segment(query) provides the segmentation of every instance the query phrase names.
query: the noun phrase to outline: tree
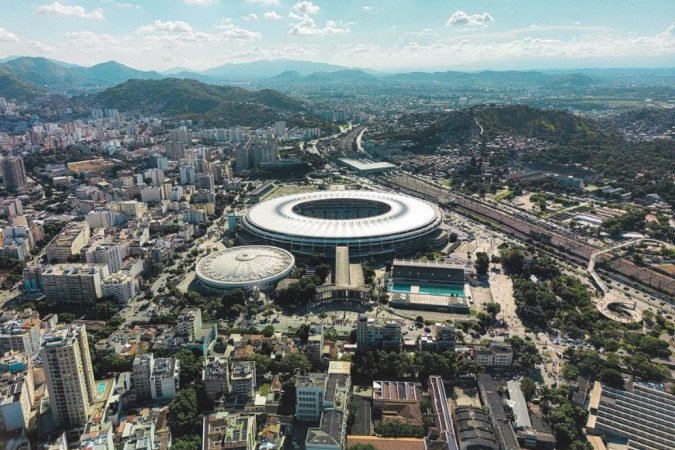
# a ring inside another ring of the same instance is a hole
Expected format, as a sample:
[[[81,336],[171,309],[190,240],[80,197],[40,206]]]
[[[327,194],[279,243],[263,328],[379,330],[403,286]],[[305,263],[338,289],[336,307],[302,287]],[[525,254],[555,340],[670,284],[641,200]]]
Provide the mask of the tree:
[[[323,284],[328,276],[331,272],[331,266],[327,264],[324,263],[317,266],[315,270],[315,274],[318,279],[319,284]]]
[[[499,303],[491,302],[493,303],[488,303],[486,306],[486,310],[488,314],[489,314],[494,318],[498,314],[501,312],[501,306]]]
[[[171,448],[173,450],[199,450],[202,448],[200,435],[188,435],[173,441]]]
[[[267,325],[261,330],[261,334],[266,337],[270,337],[274,335],[275,330],[273,326],[271,325]]]
[[[524,340],[518,336],[515,336],[505,339],[505,342],[511,344],[513,352],[513,361],[519,366],[523,368],[530,368],[542,363],[543,359],[536,346],[533,342]]]
[[[349,447],[348,450],[377,450],[376,447],[371,444],[368,444],[358,443]]]
[[[487,253],[483,252],[476,252],[476,258],[475,267],[478,275],[483,276],[487,274],[489,267],[490,261]]]
[[[524,255],[520,249],[504,248],[500,250],[500,256],[503,266],[508,273],[515,276],[522,274],[524,267]]]
[[[192,388],[180,389],[173,400],[169,405],[168,418],[171,431],[174,438],[180,438],[187,435],[198,435],[201,424],[201,418],[198,407],[196,391]]]
[[[195,355],[194,351],[187,349],[181,349],[172,356],[180,362],[180,377],[184,384],[189,383],[201,378],[201,374],[203,363],[203,357]]]
[[[297,336],[300,340],[302,344],[306,344],[308,342],[308,338],[310,333],[310,326],[307,324],[303,324],[298,327],[298,329],[296,333]]]
[[[111,301],[105,300],[99,302],[94,305],[93,312],[94,318],[102,320],[107,320],[113,317],[117,313],[118,309],[115,303]]]
[[[531,378],[525,377],[521,379],[520,384],[521,390],[524,396],[527,401],[531,401],[536,395],[536,383]]]
[[[620,371],[616,369],[610,368],[606,368],[601,371],[599,377],[598,377],[601,382],[613,388],[622,389],[624,384],[622,375]]]
[[[293,374],[297,371],[304,373],[310,370],[311,366],[311,363],[306,355],[302,353],[287,353],[281,360],[278,365],[278,370],[281,372]]]

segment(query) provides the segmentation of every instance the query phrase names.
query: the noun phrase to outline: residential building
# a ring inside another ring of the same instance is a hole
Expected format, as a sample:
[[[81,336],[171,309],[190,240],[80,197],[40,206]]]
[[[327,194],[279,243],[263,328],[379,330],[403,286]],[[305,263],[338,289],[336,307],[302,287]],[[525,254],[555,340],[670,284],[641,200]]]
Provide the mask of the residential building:
[[[195,184],[197,176],[197,171],[195,167],[191,165],[186,166],[181,166],[179,170],[180,182],[181,185]]]
[[[204,417],[203,421],[202,444],[202,450],[255,450],[256,446],[256,416],[253,414],[245,414],[222,411]]]
[[[113,210],[102,208],[96,208],[86,214],[85,219],[88,226],[92,229],[100,228],[107,229],[115,227],[118,223],[118,215]]]
[[[26,186],[28,179],[27,177],[23,159],[19,156],[11,156],[3,158],[0,162],[0,166],[5,187],[8,191],[16,192],[21,190]]]
[[[179,375],[180,365],[178,360],[174,358],[155,358],[149,381],[152,400],[169,400],[174,398],[179,388]]]
[[[602,436],[615,441],[620,440],[630,449],[641,449],[670,450],[675,448],[675,427],[673,427],[673,417],[675,417],[675,396],[666,392],[662,384],[648,383],[628,380],[623,389],[614,388],[596,381],[591,391],[589,406],[589,415],[586,427],[588,433]]]
[[[30,357],[23,353],[17,352],[7,352],[0,360],[0,431],[9,432],[29,428],[31,408],[34,404],[34,384],[33,371]]]
[[[44,293],[47,300],[63,304],[83,305],[92,304],[103,295],[102,286],[103,279],[109,275],[107,266],[103,264],[70,264],[68,265],[56,265],[44,266],[40,274]]]
[[[121,305],[126,305],[136,294],[136,284],[134,279],[127,271],[121,271],[104,278],[101,285],[102,291],[102,297],[114,297],[116,302]]]
[[[436,323],[432,325],[429,333],[423,333],[419,339],[419,344],[420,350],[425,351],[443,352],[455,349],[456,333],[454,328],[451,324],[443,323]]]
[[[474,347],[474,355],[476,362],[485,367],[508,367],[512,365],[513,361],[513,351],[510,345],[507,344],[491,343],[489,347]]]
[[[148,207],[146,203],[135,201],[137,200],[132,200],[128,201],[124,201],[111,203],[110,206],[113,210],[123,213],[127,219],[139,219],[144,217],[148,212]]]
[[[253,398],[255,394],[256,384],[256,369],[255,362],[251,361],[237,361],[232,364],[231,376],[231,392],[238,397],[244,399]]]
[[[399,322],[392,320],[386,321],[368,317],[364,315],[360,315],[357,324],[357,350],[361,352],[373,349],[382,349],[390,351],[400,351],[402,344],[402,339],[401,326]]]
[[[6,311],[0,318],[0,356],[11,351],[24,353],[30,356],[35,355],[40,349],[40,320],[37,312],[27,311],[16,313]]]
[[[98,422],[88,422],[85,427],[80,437],[79,449],[84,450],[116,450],[113,439],[113,423],[106,421]]]
[[[97,242],[84,249],[85,260],[89,264],[104,264],[108,266],[108,270],[110,274],[114,274],[121,270],[123,262],[122,250],[120,244],[114,243],[103,243]]]
[[[136,401],[138,401],[151,398],[150,378],[154,364],[154,356],[151,352],[146,354],[138,355],[134,358],[132,369],[132,385],[134,392]]]
[[[227,358],[218,356],[211,356],[204,359],[204,367],[202,373],[202,380],[204,384],[207,397],[213,401],[220,399],[223,395],[228,395],[230,391],[229,378],[229,363]]]
[[[323,352],[324,340],[323,325],[319,324],[312,324],[310,327],[308,340],[306,348],[306,352],[310,360],[314,364],[320,364]]]
[[[177,333],[187,337],[189,341],[195,340],[196,337],[200,335],[202,327],[202,320],[201,309],[197,307],[192,308],[184,308],[181,312],[177,319],[176,331]]]
[[[296,401],[295,416],[297,420],[306,421],[318,421],[323,410],[324,397],[326,386],[327,375],[322,373],[311,373],[303,376],[298,376],[295,384],[296,394]]]
[[[51,242],[47,245],[46,250],[47,259],[49,263],[64,263],[68,262],[74,257],[80,254],[81,249],[89,242],[90,236],[90,231],[89,226],[85,223],[80,222],[78,223],[72,223],[68,225],[58,234],[53,238]]]
[[[72,324],[55,326],[44,338],[44,342],[40,353],[45,374],[50,400],[50,407],[54,422],[59,427],[66,427],[85,424],[89,418],[92,404],[95,398],[96,390],[89,350],[88,337],[84,325]]]
[[[2,209],[4,213],[9,217],[13,217],[19,215],[23,211],[22,204],[21,200],[17,198],[13,197],[9,197],[2,201]]]

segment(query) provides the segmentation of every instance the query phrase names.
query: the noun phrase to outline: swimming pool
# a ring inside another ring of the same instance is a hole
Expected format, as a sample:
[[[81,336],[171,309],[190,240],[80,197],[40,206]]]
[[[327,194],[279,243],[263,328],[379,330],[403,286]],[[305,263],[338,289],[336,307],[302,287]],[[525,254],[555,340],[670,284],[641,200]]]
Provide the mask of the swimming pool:
[[[106,388],[107,383],[105,382],[99,382],[97,386],[97,392],[100,393],[104,392]]]
[[[422,294],[458,297],[464,297],[464,287],[460,285],[452,286],[447,286],[429,285],[421,283],[417,284],[397,282],[391,285],[390,290],[391,292],[404,293],[418,293]]]

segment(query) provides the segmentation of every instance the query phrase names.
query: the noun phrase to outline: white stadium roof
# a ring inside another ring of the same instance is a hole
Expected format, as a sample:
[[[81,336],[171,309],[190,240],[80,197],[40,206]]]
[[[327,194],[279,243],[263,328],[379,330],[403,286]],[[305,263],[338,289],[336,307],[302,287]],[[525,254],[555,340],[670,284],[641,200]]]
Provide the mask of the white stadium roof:
[[[278,281],[291,273],[295,262],[294,256],[287,251],[279,248],[268,246],[239,246],[212,253],[198,261],[195,269],[198,278],[204,283],[212,287],[227,288],[250,288],[256,285],[263,285]]]
[[[306,193],[276,198],[258,204],[247,212],[246,220],[257,228],[281,235],[311,238],[346,239],[396,235],[425,227],[437,221],[440,213],[433,205],[418,199],[398,194],[383,192],[358,190],[360,191],[329,191]],[[387,211],[371,217],[351,219],[335,219],[304,216],[294,211],[295,207],[301,204],[331,200],[344,201],[371,201],[389,206]]]

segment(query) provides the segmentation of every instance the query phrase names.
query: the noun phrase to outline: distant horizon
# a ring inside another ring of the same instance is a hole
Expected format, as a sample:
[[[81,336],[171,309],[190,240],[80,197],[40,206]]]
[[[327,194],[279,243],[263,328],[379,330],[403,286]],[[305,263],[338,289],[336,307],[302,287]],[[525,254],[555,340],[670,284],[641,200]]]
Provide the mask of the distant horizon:
[[[78,64],[74,62],[45,56],[13,55],[4,56],[0,55],[1,64],[8,61],[23,58],[43,58],[58,64],[88,68],[111,62],[124,65],[132,69],[150,72],[156,72],[168,77],[183,72],[187,72],[200,75],[204,72],[226,65],[243,65],[264,62],[286,61],[296,63],[306,63],[337,66],[337,70],[355,70],[366,71],[388,75],[411,73],[418,72],[422,73],[447,72],[470,73],[493,72],[535,72],[558,71],[564,72],[587,71],[636,70],[675,70],[675,64],[659,66],[618,66],[596,67],[589,66],[583,67],[535,67],[513,68],[481,68],[475,69],[463,68],[434,68],[426,69],[418,68],[404,69],[375,69],[368,67],[345,66],[317,60],[306,60],[282,58],[263,58],[249,61],[233,63],[226,63],[200,70],[192,69],[185,67],[173,67],[161,70],[145,70],[114,60],[105,60],[86,65]],[[294,69],[288,69],[278,73],[286,71],[294,71]]]
[[[450,4],[443,0],[414,1],[356,0],[167,0],[160,3],[147,0],[37,0],[37,3],[7,2],[0,20],[0,55],[21,55],[50,58],[87,66],[110,60],[141,70],[163,72],[179,66],[198,72],[225,64],[278,59],[316,61],[383,72],[513,70],[565,70],[579,68],[663,68],[672,66],[675,59],[675,3],[671,0],[653,0],[641,3],[625,0],[594,2],[575,0],[544,2],[537,0],[500,1],[482,0],[459,0]]]

